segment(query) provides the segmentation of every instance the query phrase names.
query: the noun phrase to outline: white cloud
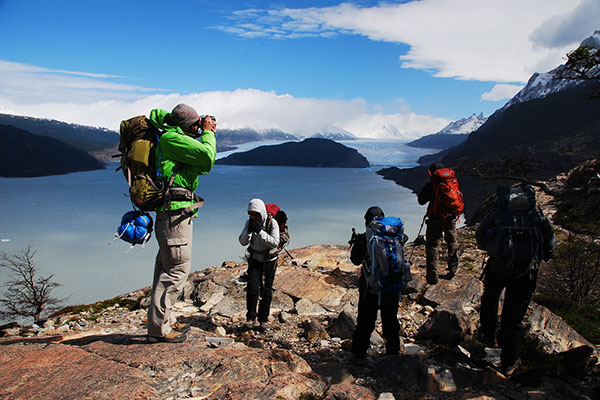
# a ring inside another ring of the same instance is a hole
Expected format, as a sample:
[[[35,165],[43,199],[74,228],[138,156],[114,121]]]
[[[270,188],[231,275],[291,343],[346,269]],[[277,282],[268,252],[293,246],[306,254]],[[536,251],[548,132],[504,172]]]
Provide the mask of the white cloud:
[[[498,84],[496,84],[490,91],[485,93],[481,95],[481,100],[486,101],[497,101],[505,99],[510,99],[524,87],[524,85]]]
[[[0,110],[10,110],[10,113],[107,128],[117,130],[121,120],[137,115],[146,114],[153,108],[163,108],[169,110],[179,103],[187,103],[201,113],[213,114],[217,116],[219,127],[233,129],[250,127],[257,130],[276,129],[299,135],[309,135],[331,126],[343,128],[360,137],[392,137],[400,139],[413,139],[439,130],[450,121],[429,115],[418,115],[407,109],[402,100],[398,98],[398,112],[393,114],[382,114],[377,106],[371,106],[362,99],[338,100],[307,98],[298,98],[291,95],[248,89],[194,93],[185,95],[157,93],[156,89],[114,83],[83,73],[73,74],[66,71],[57,72],[26,65],[0,61]]]
[[[236,13],[235,28],[242,31],[241,35],[261,35],[277,39],[312,36],[328,36],[351,33],[365,36],[373,40],[407,44],[411,47],[408,53],[400,56],[401,65],[405,68],[432,70],[435,76],[471,80],[505,82],[525,82],[535,72],[537,67],[551,64],[551,69],[562,62],[562,57],[583,39],[594,32],[589,27],[598,22],[597,13],[586,13],[581,10],[596,9],[590,4],[598,0],[511,0],[493,1],[471,0],[421,0],[398,4],[383,3],[373,7],[361,7],[346,3],[334,7],[297,9],[252,10],[246,14],[242,12]],[[565,29],[555,31],[553,46],[546,45],[541,31],[536,31],[562,21]],[[567,34],[567,28],[577,22],[586,28],[574,34]]]
[[[0,60],[0,95],[11,98],[16,103],[41,103],[58,99],[69,99],[76,98],[82,102],[104,100],[109,100],[123,96],[130,98],[139,97],[140,93],[159,92],[165,90],[147,88],[140,86],[117,83],[107,80],[121,77],[111,75],[48,69],[31,65]]]
[[[562,15],[555,16],[547,20],[532,33],[531,39],[536,45],[547,47],[557,47],[568,46],[585,38],[591,35],[595,30],[600,29],[600,1],[596,0],[581,0],[580,4],[569,12]]]

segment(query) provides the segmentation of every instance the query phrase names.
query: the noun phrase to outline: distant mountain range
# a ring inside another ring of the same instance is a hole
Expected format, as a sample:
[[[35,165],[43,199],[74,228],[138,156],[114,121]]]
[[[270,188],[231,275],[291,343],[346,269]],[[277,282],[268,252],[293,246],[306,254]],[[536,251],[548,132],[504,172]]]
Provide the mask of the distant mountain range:
[[[0,125],[0,177],[32,177],[63,174],[80,171],[87,171],[105,168],[104,164],[86,152],[48,136],[33,134],[13,126]]]
[[[311,136],[313,138],[321,138],[339,141],[350,140],[357,140],[358,138],[353,134],[341,128],[332,126],[326,128],[321,131],[316,133]]]
[[[10,163],[2,163],[0,167],[0,176],[38,176],[58,174],[93,169],[104,168],[103,162],[114,161],[113,155],[118,154],[119,133],[111,130],[67,123],[59,121],[0,113],[0,125],[4,125],[2,129],[2,139],[0,144],[5,152],[14,149],[14,153],[19,155],[20,164],[27,165],[26,169],[13,169]],[[298,141],[300,137],[278,130],[259,131],[249,128],[242,129],[217,129],[217,151],[221,152],[235,149],[236,145],[249,142],[266,141]],[[335,128],[331,128],[315,134],[315,137],[339,140],[352,140],[357,138],[346,131]],[[305,155],[304,162],[315,166],[319,164],[329,166],[325,157],[317,163],[311,155]],[[349,165],[365,165],[358,158],[348,157]],[[42,153],[44,148],[51,149],[58,157],[51,156],[45,157]],[[72,153],[75,149],[90,157],[84,163],[81,153],[75,157]],[[70,167],[64,164],[78,159]],[[30,152],[24,150],[23,146],[31,148]],[[9,135],[16,135],[12,139]],[[18,145],[22,139],[22,146]]]
[[[528,85],[504,106],[489,117],[481,127],[469,135],[463,143],[434,155],[422,157],[418,162],[423,166],[410,169],[387,168],[377,172],[385,177],[417,192],[429,178],[425,168],[435,161],[456,169],[465,199],[467,222],[481,202],[491,195],[499,184],[515,183],[512,179],[489,179],[501,177],[513,177],[535,179],[547,179],[567,171],[583,161],[600,157],[600,32],[596,31],[594,35],[583,42],[581,47],[569,54],[569,61],[564,65],[546,74],[535,74],[529,81]]]
[[[273,130],[259,131],[249,128],[242,129],[218,129],[217,142],[217,148],[218,152],[222,152],[234,150],[236,145],[249,142],[268,141],[297,141],[303,138],[278,130]],[[316,133],[309,137],[314,138],[318,138],[334,140],[355,140],[358,138],[349,132],[339,128],[332,127]]]
[[[234,129],[223,129],[217,128],[217,151],[222,152],[235,149],[235,145],[250,142],[264,141],[268,140],[289,141],[300,140],[297,136],[278,130],[274,130],[258,131],[250,128]]]
[[[246,152],[232,154],[225,158],[217,160],[215,164],[234,165],[288,166],[317,167],[358,168],[370,167],[368,160],[356,150],[345,146],[332,140],[319,138],[309,138],[299,142],[291,142],[269,146],[261,146]]]
[[[470,133],[476,130],[485,123],[486,119],[481,112],[479,115],[473,114],[469,117],[458,120],[450,123],[440,131],[434,134],[424,136],[414,141],[407,143],[408,146],[414,147],[436,149],[446,149],[457,145],[465,141]]]
[[[34,134],[46,136],[53,138],[69,145],[75,148],[91,154],[97,158],[104,161],[109,161],[112,154],[116,154],[119,141],[119,133],[103,128],[99,128],[67,123],[54,120],[4,114],[0,114],[0,124],[13,126]]]

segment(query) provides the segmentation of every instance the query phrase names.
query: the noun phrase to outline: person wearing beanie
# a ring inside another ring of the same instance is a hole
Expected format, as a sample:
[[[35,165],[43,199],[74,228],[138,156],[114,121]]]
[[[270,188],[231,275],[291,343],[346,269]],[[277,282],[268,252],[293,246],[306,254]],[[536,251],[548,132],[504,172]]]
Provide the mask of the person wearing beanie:
[[[459,260],[458,257],[458,237],[456,227],[457,215],[441,213],[437,210],[441,207],[433,207],[436,199],[434,186],[431,179],[422,188],[418,194],[417,199],[419,204],[424,205],[429,203],[426,215],[426,240],[425,244],[426,250],[426,280],[429,285],[436,285],[438,281],[439,251],[442,245],[442,239],[446,242],[448,250],[448,272],[446,277],[451,280],[457,272]],[[431,165],[428,170],[429,175],[433,177],[434,172],[445,168],[441,163],[437,162]]]
[[[354,265],[362,265],[361,272],[358,282],[359,297],[357,321],[352,339],[352,352],[357,359],[364,359],[370,346],[370,339],[376,323],[378,310],[381,309],[381,317],[386,350],[386,355],[395,355],[399,353],[400,349],[399,331],[400,327],[397,316],[400,294],[383,291],[379,294],[373,294],[368,290],[365,275],[365,269],[370,263],[367,247],[368,243],[369,225],[375,217],[385,217],[383,210],[377,206],[372,206],[366,212],[364,216],[366,232],[353,236],[350,258]]]
[[[188,277],[191,268],[193,221],[201,204],[194,192],[198,188],[198,176],[210,173],[216,158],[216,122],[214,118],[201,118],[193,108],[184,104],[179,104],[170,113],[161,109],[152,109],[149,120],[160,133],[156,159],[160,161],[157,174],[160,180],[167,182],[173,177],[170,189],[170,201],[156,209],[155,234],[159,247],[155,262],[154,274],[150,304],[148,308],[147,341],[151,343],[160,342],[183,342],[190,325],[177,322],[170,310],[178,298]]]

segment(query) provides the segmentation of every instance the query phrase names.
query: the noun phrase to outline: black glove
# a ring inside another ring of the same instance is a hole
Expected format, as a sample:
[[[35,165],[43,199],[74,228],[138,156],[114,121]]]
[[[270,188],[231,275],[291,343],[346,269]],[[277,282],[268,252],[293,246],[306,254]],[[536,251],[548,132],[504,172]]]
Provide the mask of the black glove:
[[[262,221],[255,219],[251,218],[249,219],[248,228],[248,232],[250,233],[255,232],[257,233],[261,231],[262,229]]]

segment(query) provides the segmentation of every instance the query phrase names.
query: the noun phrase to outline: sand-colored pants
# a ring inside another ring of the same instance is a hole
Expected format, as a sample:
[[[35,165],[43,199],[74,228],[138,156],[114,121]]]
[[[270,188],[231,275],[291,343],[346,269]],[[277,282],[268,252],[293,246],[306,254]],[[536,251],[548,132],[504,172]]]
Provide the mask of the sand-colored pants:
[[[148,336],[165,336],[170,333],[172,324],[176,321],[171,311],[173,305],[177,300],[190,273],[191,265],[193,226],[191,217],[183,218],[182,211],[172,211],[168,212],[157,212],[155,227],[155,233],[159,246],[159,251],[156,258],[151,300],[148,310]]]

